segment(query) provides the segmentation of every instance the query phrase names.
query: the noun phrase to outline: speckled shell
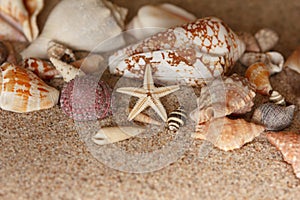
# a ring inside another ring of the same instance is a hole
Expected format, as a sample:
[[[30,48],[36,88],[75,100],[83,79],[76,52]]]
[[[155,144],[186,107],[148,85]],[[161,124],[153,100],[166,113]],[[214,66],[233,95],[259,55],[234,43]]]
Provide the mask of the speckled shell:
[[[5,44],[4,43],[0,41],[0,65],[2,65],[7,59],[9,53],[7,49]]]
[[[260,48],[258,43],[256,39],[251,33],[245,32],[239,32],[238,35],[241,40],[246,44],[246,52],[260,52]]]
[[[281,95],[278,91],[272,90],[269,98],[270,102],[274,103],[275,104],[285,106],[286,104],[285,98]]]
[[[260,135],[265,129],[263,126],[248,122],[243,119],[232,120],[225,117],[217,118],[203,124],[198,124],[196,127],[196,132],[191,136],[197,139],[202,139],[207,140],[214,144],[217,147],[225,151],[233,150],[241,147],[245,144],[252,141],[256,137]]]
[[[100,119],[107,117],[111,112],[111,90],[109,86],[104,82],[99,80],[99,78],[91,75],[87,75],[76,78],[64,85],[63,89],[62,89],[60,101],[61,107],[65,114],[71,118],[77,121],[84,121]]]
[[[256,122],[257,123],[262,124],[266,126],[266,130],[277,131],[283,130],[285,128],[289,126],[292,122],[294,114],[295,109],[295,105],[291,105],[287,107],[283,107],[272,103],[266,103],[261,105],[257,108],[255,110],[252,117],[252,121]]]
[[[273,30],[269,28],[264,28],[260,30],[255,34],[255,37],[260,47],[261,51],[262,52],[266,52],[272,49],[278,43],[279,39],[279,35]]]
[[[284,66],[289,68],[299,73],[300,75],[300,45],[288,58],[286,62],[285,61]]]
[[[62,44],[55,41],[50,41],[48,44],[47,55],[48,53],[48,58],[54,58],[60,60],[64,62],[69,63],[76,61],[76,57],[72,49],[68,47],[67,46]]]
[[[264,63],[260,62],[253,64],[250,66],[249,67],[245,73],[245,76],[249,81],[250,82],[256,86],[256,92],[257,92],[264,95],[269,95],[271,90],[272,90],[272,87],[269,80],[270,73],[268,69]]]
[[[280,150],[283,156],[284,160],[288,163],[292,165],[296,177],[300,179],[300,135],[299,133],[291,132],[268,132],[267,134],[267,138],[269,142],[275,146],[276,146],[276,148]]]
[[[233,113],[238,114],[243,114],[250,111],[253,105],[253,99],[255,96],[254,87],[243,77],[234,74],[230,77],[226,77],[222,80],[217,79],[213,81],[211,85],[206,86],[202,88],[200,96],[197,100],[198,107],[190,113],[190,117],[196,122],[201,123],[208,121],[214,118],[222,117]]]
[[[144,70],[147,64],[151,64],[154,79],[169,84],[177,84],[200,85],[204,82],[215,78],[231,70],[234,64],[243,53],[245,49],[245,45],[232,30],[219,19],[214,17],[208,17],[177,27],[168,29],[167,31],[156,34],[136,44],[127,47],[118,51],[109,58],[109,69],[112,74],[122,75],[126,77],[137,78],[142,79]]]
[[[4,63],[0,68],[1,69],[0,86],[0,107],[4,110],[6,110],[21,113],[51,108],[57,104],[59,96],[59,91],[54,88],[47,85],[38,77],[34,73],[30,71],[12,64],[8,63]]]

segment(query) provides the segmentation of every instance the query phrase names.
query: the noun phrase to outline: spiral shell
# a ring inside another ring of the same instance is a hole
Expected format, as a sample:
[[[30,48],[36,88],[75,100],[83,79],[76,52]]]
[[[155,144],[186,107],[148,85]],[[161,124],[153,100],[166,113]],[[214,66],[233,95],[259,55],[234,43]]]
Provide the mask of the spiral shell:
[[[4,63],[0,68],[1,75],[0,80],[0,107],[4,110],[6,110],[21,113],[51,108],[57,104],[59,96],[59,91],[54,88],[49,86],[45,83],[38,77],[34,73],[30,71],[15,65],[8,63]]]
[[[284,106],[286,105],[286,103],[285,99],[278,91],[272,90],[269,98],[270,102],[272,102],[272,103]]]
[[[286,62],[285,61],[284,66],[289,68],[299,73],[300,75],[300,45],[288,58]]]
[[[177,108],[179,109],[176,109],[169,113],[167,121],[169,130],[174,131],[178,130],[181,127],[186,123],[187,115],[185,110],[181,107]]]
[[[291,105],[287,107],[283,107],[272,103],[267,103],[260,105],[254,112],[252,118],[253,121],[257,123],[262,124],[266,126],[266,130],[277,131],[283,130],[285,128],[289,126],[292,122],[294,114],[295,109],[295,105]]]
[[[261,51],[262,52],[266,52],[273,48],[278,42],[279,40],[279,35],[273,30],[268,28],[264,28],[260,30],[255,34],[255,37],[260,47]]]

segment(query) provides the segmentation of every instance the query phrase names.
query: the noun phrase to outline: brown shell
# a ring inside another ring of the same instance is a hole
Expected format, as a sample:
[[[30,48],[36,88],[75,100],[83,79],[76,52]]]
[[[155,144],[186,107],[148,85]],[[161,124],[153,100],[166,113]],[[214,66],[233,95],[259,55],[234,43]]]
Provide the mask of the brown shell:
[[[262,52],[265,52],[270,50],[271,49],[277,44],[279,40],[279,35],[273,30],[268,28],[264,28],[260,30],[255,34],[255,37],[259,45]]]
[[[241,147],[245,144],[252,141],[256,137],[260,135],[265,129],[263,126],[248,122],[243,119],[232,120],[225,117],[217,118],[203,124],[198,124],[196,127],[196,132],[193,136],[194,138],[207,140],[214,144],[217,147],[225,151],[236,149]]]
[[[239,32],[241,33],[237,33],[237,34],[241,40],[245,43],[246,47],[246,52],[260,52],[260,48],[258,43],[256,39],[251,33],[245,32]]]
[[[300,45],[288,58],[284,65],[284,66],[289,68],[299,73],[300,75]]]

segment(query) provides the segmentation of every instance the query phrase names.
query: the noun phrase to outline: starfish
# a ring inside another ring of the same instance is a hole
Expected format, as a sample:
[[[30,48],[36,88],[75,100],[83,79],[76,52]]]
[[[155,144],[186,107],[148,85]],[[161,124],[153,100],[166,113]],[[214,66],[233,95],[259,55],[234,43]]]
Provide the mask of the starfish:
[[[175,85],[163,87],[158,88],[154,86],[154,82],[152,76],[151,68],[149,64],[148,66],[147,64],[144,76],[143,87],[141,88],[129,87],[125,87],[119,88],[115,91],[122,93],[137,97],[139,98],[139,99],[131,111],[128,116],[128,120],[130,121],[136,117],[137,115],[150,106],[162,119],[164,122],[167,121],[167,115],[166,111],[164,107],[159,99],[160,98],[176,91],[180,89],[179,85]]]

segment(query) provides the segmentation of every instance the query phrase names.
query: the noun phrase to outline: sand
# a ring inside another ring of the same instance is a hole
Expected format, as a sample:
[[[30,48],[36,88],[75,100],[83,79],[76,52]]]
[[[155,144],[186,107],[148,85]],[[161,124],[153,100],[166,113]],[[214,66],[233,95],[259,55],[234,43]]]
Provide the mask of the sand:
[[[283,161],[282,155],[266,140],[265,133],[240,149],[228,152],[221,151],[211,146],[208,142],[188,140],[184,142],[183,151],[178,151],[177,158],[174,163],[167,165],[156,171],[147,173],[128,173],[113,169],[95,159],[82,139],[81,133],[88,130],[84,128],[86,124],[75,123],[66,117],[57,104],[53,109],[24,114],[18,114],[0,110],[0,199],[6,200],[17,199],[298,199],[300,195],[300,180],[296,178],[290,165]],[[280,41],[274,50],[281,51],[286,58],[300,43],[300,27],[299,23],[300,15],[300,2],[296,0],[283,1],[279,0],[247,0],[243,1],[235,0],[229,1],[213,0],[190,0],[182,1],[176,0],[171,2],[179,5],[193,13],[198,17],[211,16],[217,16],[223,19],[234,30],[254,33],[261,28],[269,27],[277,31],[280,35]],[[289,102],[298,106],[293,123],[287,130],[300,131],[300,115],[299,111],[300,97],[300,75],[285,68],[284,72],[271,77],[272,86],[284,95]],[[117,0],[116,3],[130,9],[128,19],[132,18],[139,7],[149,2],[144,0]],[[47,1],[47,8],[40,19],[42,25],[43,19],[52,6]],[[256,106],[267,99],[258,95],[255,100]],[[243,73],[243,67],[237,64],[236,71]],[[51,1],[52,5],[58,1]],[[109,123],[103,120],[102,124]],[[151,2],[164,2],[157,0]],[[166,156],[161,158],[166,161]],[[124,149],[127,144],[123,143]]]

